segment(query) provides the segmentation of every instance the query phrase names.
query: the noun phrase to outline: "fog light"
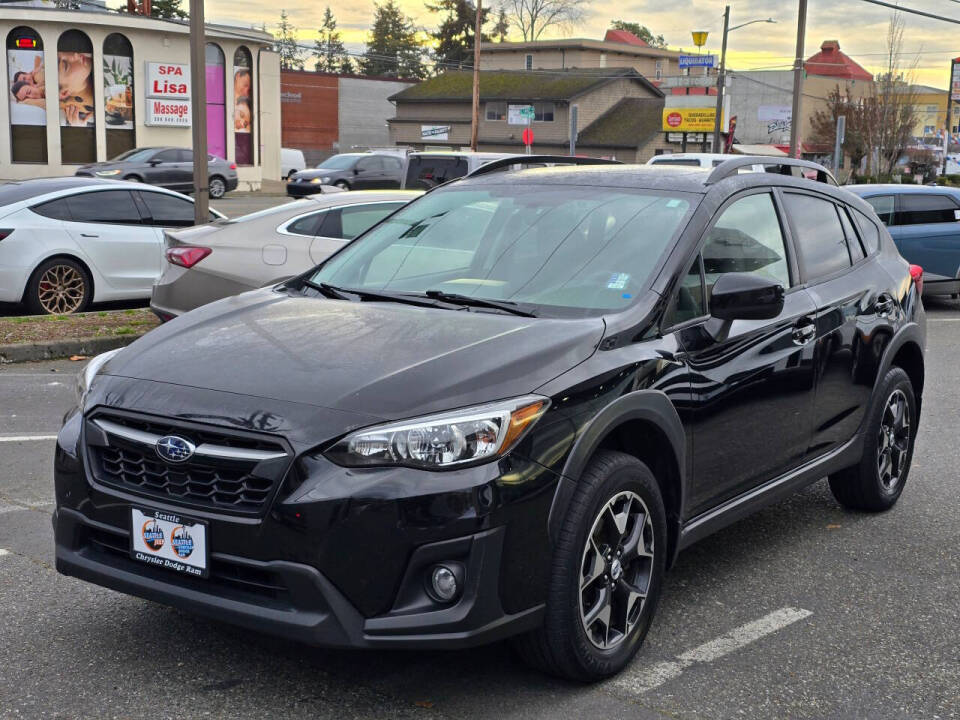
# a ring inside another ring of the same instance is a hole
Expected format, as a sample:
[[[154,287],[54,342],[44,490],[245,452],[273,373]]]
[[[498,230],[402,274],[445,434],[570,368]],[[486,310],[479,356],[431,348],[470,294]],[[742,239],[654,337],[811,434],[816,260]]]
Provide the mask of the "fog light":
[[[458,594],[458,583],[456,575],[450,568],[441,565],[437,565],[432,571],[431,576],[431,584],[433,592],[438,600],[445,602],[451,601]]]

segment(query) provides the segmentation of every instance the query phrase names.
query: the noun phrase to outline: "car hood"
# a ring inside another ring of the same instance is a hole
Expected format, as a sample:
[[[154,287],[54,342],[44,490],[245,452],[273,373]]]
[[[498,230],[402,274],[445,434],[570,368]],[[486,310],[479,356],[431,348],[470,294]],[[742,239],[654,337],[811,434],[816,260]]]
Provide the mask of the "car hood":
[[[102,370],[103,374],[307,404],[385,419],[396,419],[529,393],[588,358],[596,349],[605,331],[602,318],[571,320],[527,318],[496,313],[438,309],[383,302],[356,302],[306,297],[269,289],[255,291],[204,306],[153,330],[110,360]]]
[[[342,174],[347,171],[340,169],[313,168],[300,171],[295,174],[295,177],[299,178],[310,179],[318,177]]]

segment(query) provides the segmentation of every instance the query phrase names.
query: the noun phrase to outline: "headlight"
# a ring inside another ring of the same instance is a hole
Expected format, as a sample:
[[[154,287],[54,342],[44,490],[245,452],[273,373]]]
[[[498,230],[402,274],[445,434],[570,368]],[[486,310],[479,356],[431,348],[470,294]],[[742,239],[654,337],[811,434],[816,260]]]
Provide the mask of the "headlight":
[[[95,377],[106,362],[107,362],[123,348],[118,348],[98,355],[92,358],[78,375],[77,382],[77,402],[82,411],[86,395]]]
[[[543,414],[549,406],[549,399],[538,396],[527,396],[510,401],[496,403],[372,427],[346,436],[327,451],[325,456],[338,464],[350,467],[377,466],[405,466],[433,470],[483,463],[500,457],[513,448],[526,432]]]
[[[94,172],[98,176],[113,176],[121,174],[121,169],[111,169],[109,170],[99,170]]]
[[[322,184],[322,183],[324,179],[325,178],[315,177],[310,180],[311,185],[312,184]]]

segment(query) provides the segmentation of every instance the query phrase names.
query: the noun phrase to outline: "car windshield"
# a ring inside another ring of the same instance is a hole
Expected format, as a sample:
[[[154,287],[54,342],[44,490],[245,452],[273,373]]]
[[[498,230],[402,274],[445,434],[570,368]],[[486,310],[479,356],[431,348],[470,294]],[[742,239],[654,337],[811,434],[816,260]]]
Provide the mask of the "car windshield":
[[[630,305],[642,290],[691,211],[694,195],[645,190],[548,185],[485,185],[481,187],[451,187],[427,195],[405,207],[329,259],[310,277],[313,283],[346,288],[420,294],[435,291],[474,298],[538,306],[537,314],[571,315],[614,310]]]
[[[149,148],[145,149],[135,149],[129,150],[111,159],[111,162],[118,162],[122,161],[127,162],[137,162],[145,160],[156,152],[156,148]]]
[[[320,162],[317,166],[318,169],[350,169],[361,156],[349,154],[340,154],[334,155]]]

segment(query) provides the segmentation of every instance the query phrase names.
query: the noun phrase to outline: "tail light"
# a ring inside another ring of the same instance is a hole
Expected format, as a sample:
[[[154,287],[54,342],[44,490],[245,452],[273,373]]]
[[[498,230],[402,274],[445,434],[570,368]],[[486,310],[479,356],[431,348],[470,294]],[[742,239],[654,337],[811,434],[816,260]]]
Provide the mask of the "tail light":
[[[920,265],[911,264],[909,267],[909,273],[918,290],[918,293],[922,295],[923,289],[923,269]]]
[[[6,229],[0,229],[0,240],[2,240],[9,236],[13,231],[13,229],[8,228]]]
[[[233,163],[230,163],[229,167],[231,170],[235,170],[237,169],[237,165],[235,162],[231,162]]]
[[[166,251],[166,259],[172,264],[187,268],[191,268],[207,256],[212,252],[211,248],[198,246],[180,246],[171,248]]]

